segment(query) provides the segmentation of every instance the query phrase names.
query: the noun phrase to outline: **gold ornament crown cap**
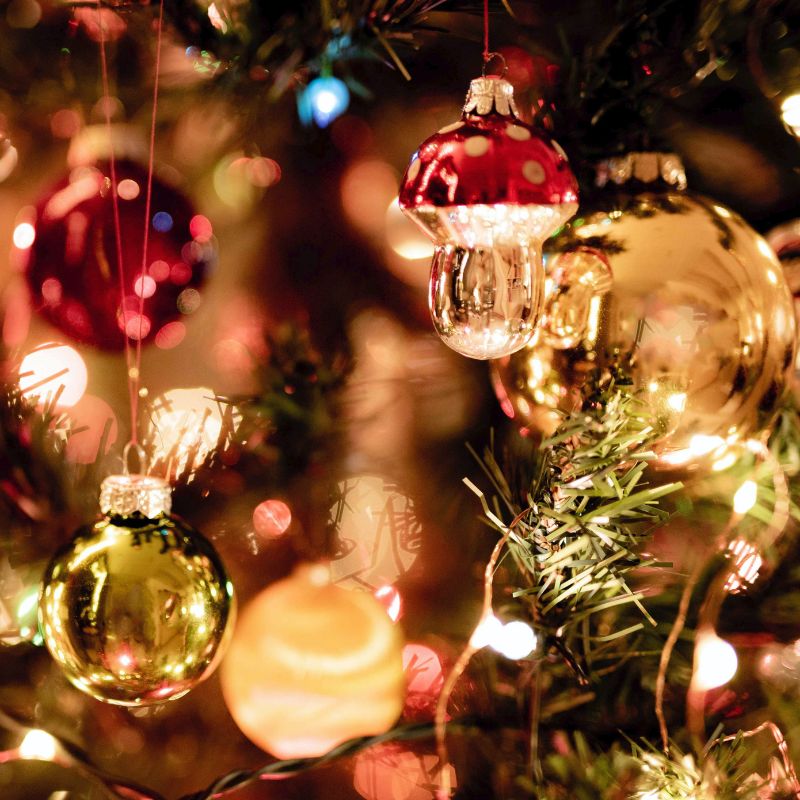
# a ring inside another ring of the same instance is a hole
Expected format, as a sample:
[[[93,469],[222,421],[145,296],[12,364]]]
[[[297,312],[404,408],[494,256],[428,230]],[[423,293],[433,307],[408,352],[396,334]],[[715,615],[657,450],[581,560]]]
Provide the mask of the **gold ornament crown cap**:
[[[464,114],[488,115],[493,112],[505,116],[519,117],[514,98],[514,92],[512,84],[503,78],[496,76],[484,76],[472,80],[463,109]]]
[[[139,474],[119,474],[106,477],[101,485],[100,498],[100,510],[105,515],[129,516],[137,512],[150,519],[169,513],[171,509],[171,488],[168,482],[163,479]]]

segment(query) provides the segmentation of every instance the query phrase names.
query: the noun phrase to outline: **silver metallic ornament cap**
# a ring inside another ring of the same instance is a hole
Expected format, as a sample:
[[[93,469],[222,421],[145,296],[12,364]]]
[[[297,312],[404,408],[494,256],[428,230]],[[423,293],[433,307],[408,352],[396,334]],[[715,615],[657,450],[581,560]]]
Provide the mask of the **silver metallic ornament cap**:
[[[106,515],[128,516],[137,512],[150,519],[169,513],[171,509],[171,488],[168,482],[162,479],[139,474],[119,474],[109,476],[102,482],[99,502],[101,512]]]
[[[463,109],[464,114],[471,113],[481,115],[486,115],[495,112],[504,116],[512,116],[516,118],[519,116],[514,99],[514,92],[512,84],[502,78],[495,76],[484,76],[472,80]]]
[[[686,189],[687,183],[685,171],[681,158],[676,153],[662,152],[631,152],[596,162],[596,185],[601,188],[609,182],[619,185],[635,180],[645,183],[654,183],[659,180],[679,190]]]

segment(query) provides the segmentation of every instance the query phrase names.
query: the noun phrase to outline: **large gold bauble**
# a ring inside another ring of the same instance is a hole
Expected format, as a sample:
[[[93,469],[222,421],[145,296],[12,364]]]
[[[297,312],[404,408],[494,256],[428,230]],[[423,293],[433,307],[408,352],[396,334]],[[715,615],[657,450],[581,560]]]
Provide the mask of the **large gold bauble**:
[[[40,605],[40,620],[48,649],[73,684],[96,699],[123,706],[143,706],[183,696],[213,671],[221,652],[227,626],[234,613],[233,588],[213,547],[203,536],[176,517],[163,514],[153,520],[140,515],[107,517],[77,533],[73,541],[53,558],[45,574]]]
[[[318,757],[349,738],[382,733],[394,723],[402,711],[405,687],[402,659],[402,637],[379,602],[369,593],[345,589],[331,583],[328,568],[323,565],[301,565],[291,576],[265,589],[245,607],[220,672],[224,698],[231,715],[244,734],[261,748],[280,758]]]
[[[539,435],[551,434],[560,420],[558,412],[575,410],[586,398],[592,377],[614,374],[633,380],[633,388],[653,411],[653,423],[661,435],[655,447],[659,466],[689,465],[735,442],[757,436],[768,427],[786,387],[795,351],[795,325],[791,298],[780,267],[770,247],[744,220],[727,208],[698,194],[670,191],[609,195],[605,206],[575,219],[561,236],[551,241],[550,263],[559,262],[557,253],[582,245],[598,250],[608,261],[613,275],[610,291],[594,296],[586,310],[586,322],[579,342],[560,341],[545,330],[525,350],[493,363],[493,381],[504,410],[523,426]]]

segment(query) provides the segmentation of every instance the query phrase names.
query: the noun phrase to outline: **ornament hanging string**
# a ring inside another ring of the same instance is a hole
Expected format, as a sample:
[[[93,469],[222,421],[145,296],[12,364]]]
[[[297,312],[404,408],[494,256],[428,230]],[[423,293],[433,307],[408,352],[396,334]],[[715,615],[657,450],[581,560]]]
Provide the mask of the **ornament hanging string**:
[[[484,0],[483,11],[483,44],[482,63],[483,61],[482,73],[484,77],[491,73],[489,71],[489,66],[495,59],[499,60],[501,65],[499,75],[505,77],[507,70],[507,65],[505,57],[499,52],[494,52],[490,50],[490,31],[489,8],[489,0]]]
[[[492,56],[489,43],[489,0],[484,0],[483,17],[484,30],[483,53],[484,68],[490,60]]]
[[[160,0],[157,27],[157,35],[154,74],[154,81],[150,136],[144,223],[142,258],[141,269],[138,281],[139,295],[138,321],[139,325],[135,349],[135,375],[128,377],[131,384],[131,415],[132,419],[131,440],[134,446],[138,440],[137,426],[143,326],[144,318],[145,279],[147,271],[152,192],[157,114],[159,95],[159,84],[164,8],[164,0]]]
[[[122,315],[124,346],[128,383],[129,405],[131,412],[131,426],[133,438],[136,434],[136,420],[134,413],[133,391],[138,392],[138,384],[134,387],[131,381],[131,372],[133,365],[131,348],[124,325],[125,303],[125,267],[122,252],[121,229],[117,188],[116,160],[111,119],[110,86],[106,47],[106,27],[104,23],[102,0],[98,0],[97,5],[98,28],[104,115],[108,138],[109,154],[109,166],[111,182],[111,194],[116,252],[116,263],[120,294],[120,311]]]
[[[109,77],[106,47],[106,31],[103,21],[102,1],[98,0],[97,4],[100,39],[101,78],[104,97],[105,120],[109,143],[109,157],[115,240],[117,255],[116,263],[120,289],[120,308],[122,319],[127,375],[130,416],[130,443],[138,448],[138,406],[140,387],[141,355],[144,318],[144,280],[147,269],[151,204],[154,167],[155,136],[158,105],[164,7],[163,0],[159,4],[159,12],[156,29],[156,49],[154,71],[154,85],[150,132],[141,270],[138,279],[138,327],[135,349],[131,348],[129,332],[126,317],[125,289],[126,277],[122,248],[115,154],[111,119]]]

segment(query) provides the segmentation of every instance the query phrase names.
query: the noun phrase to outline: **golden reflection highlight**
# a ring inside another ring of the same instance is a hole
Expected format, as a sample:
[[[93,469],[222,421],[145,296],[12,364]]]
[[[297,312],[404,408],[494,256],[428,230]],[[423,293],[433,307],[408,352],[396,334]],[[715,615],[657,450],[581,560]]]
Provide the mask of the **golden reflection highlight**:
[[[553,246],[571,248],[589,245],[607,259],[612,275],[610,288],[588,312],[580,342],[573,335],[540,337],[521,352],[493,363],[495,385],[504,410],[522,426],[548,436],[558,423],[558,411],[571,411],[582,405],[595,377],[613,375],[630,382],[653,413],[659,437],[655,447],[661,467],[688,466],[702,460],[719,461],[729,446],[755,436],[768,427],[786,388],[795,353],[795,324],[791,298],[776,257],[764,240],[734,212],[701,196],[673,191],[616,197],[606,210],[593,211],[574,221]],[[563,255],[550,256],[547,269],[553,273]],[[572,309],[567,319],[584,319]]]

